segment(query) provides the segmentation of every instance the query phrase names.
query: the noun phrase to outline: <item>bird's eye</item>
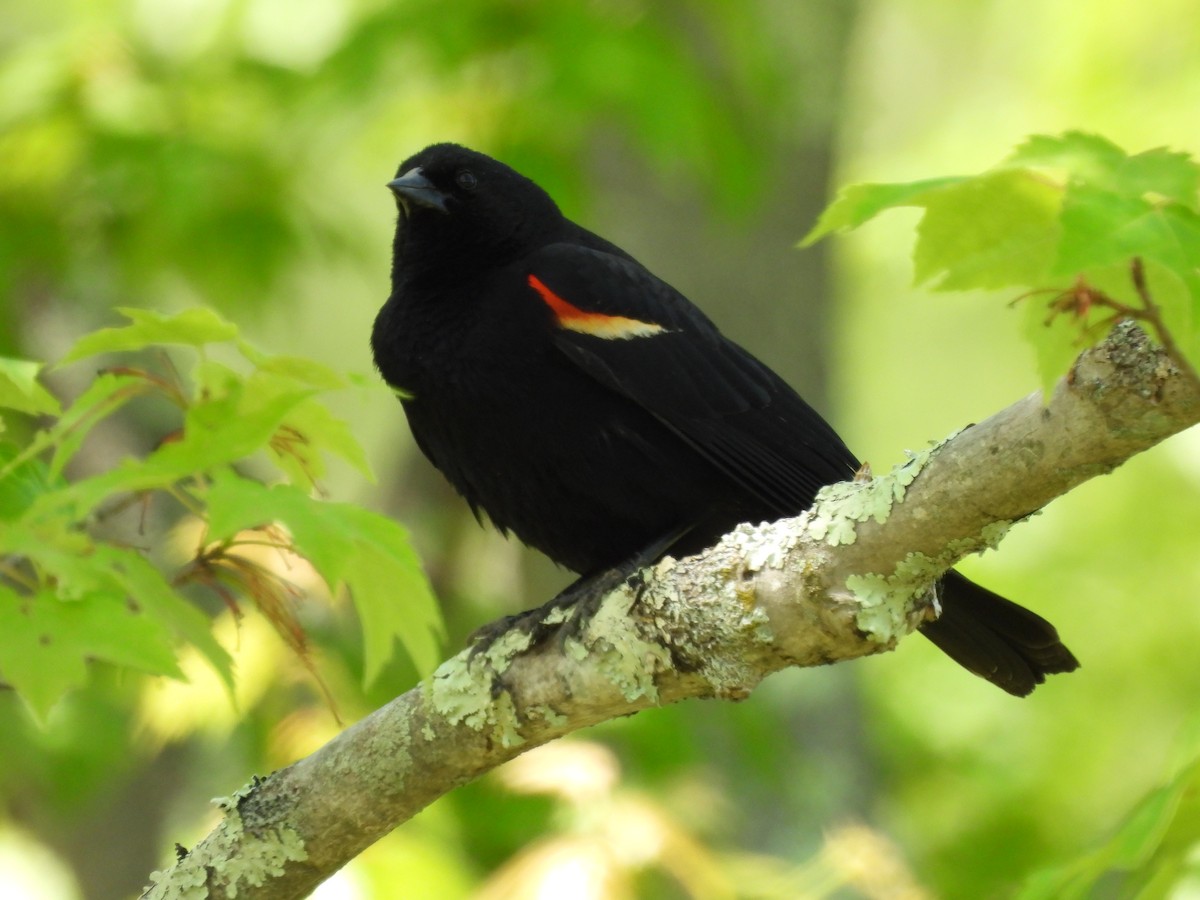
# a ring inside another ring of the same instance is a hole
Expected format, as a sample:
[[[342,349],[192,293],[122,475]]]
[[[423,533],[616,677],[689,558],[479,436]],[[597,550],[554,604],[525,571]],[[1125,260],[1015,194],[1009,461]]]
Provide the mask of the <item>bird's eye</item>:
[[[476,176],[470,170],[464,169],[458,172],[456,176],[456,182],[459,187],[467,191],[473,191],[476,187],[478,183]]]

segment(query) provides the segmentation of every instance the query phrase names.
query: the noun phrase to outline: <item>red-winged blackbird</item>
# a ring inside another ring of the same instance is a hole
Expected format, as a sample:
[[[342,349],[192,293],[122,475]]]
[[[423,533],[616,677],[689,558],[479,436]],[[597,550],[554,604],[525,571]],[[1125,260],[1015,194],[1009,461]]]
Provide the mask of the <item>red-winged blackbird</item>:
[[[418,446],[476,511],[582,577],[577,585],[615,571],[623,574],[664,554],[684,555],[709,546],[739,523],[778,519],[808,509],[820,486],[851,478],[860,465],[835,431],[774,372],[727,338],[692,303],[621,249],[564,217],[549,195],[529,179],[485,155],[451,144],[437,144],[406,160],[389,185],[399,204],[390,297],[375,321],[371,344],[384,380],[404,392],[403,405]],[[955,661],[1014,695],[1027,695],[1046,675],[1074,670],[1078,663],[1046,620],[950,571],[941,583],[942,616],[920,630]]]

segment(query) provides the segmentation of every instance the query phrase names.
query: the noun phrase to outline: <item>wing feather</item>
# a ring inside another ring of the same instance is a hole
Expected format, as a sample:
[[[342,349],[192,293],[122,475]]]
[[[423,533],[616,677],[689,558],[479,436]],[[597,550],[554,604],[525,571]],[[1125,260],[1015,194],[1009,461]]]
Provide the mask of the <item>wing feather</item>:
[[[683,296],[634,261],[574,245],[552,245],[531,259],[532,273],[559,296],[588,313],[632,319],[661,326],[663,330],[641,337],[615,338],[563,328],[554,340],[565,356],[595,380],[630,399],[660,420],[763,506],[763,514],[792,515],[808,507],[820,486],[851,477],[858,462],[831,427],[774,372],[721,334],[712,322]]]

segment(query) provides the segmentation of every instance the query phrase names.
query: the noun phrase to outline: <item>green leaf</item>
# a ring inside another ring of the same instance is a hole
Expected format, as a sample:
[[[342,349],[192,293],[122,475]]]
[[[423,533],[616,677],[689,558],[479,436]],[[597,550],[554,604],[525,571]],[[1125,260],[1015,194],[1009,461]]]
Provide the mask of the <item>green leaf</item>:
[[[1099,327],[1112,320],[1112,311],[1104,308],[1092,309],[1082,318],[1070,311],[1053,312],[1050,305],[1059,295],[1053,290],[1031,293],[1021,298],[1023,333],[1034,350],[1043,390],[1048,394],[1082,351],[1107,333],[1108,329]],[[1181,280],[1170,270],[1156,262],[1148,261],[1143,268],[1147,287],[1161,311],[1165,322],[1174,335],[1191,334],[1191,295]],[[1130,264],[1121,264],[1087,268],[1086,286],[1132,308],[1140,305],[1132,279]]]
[[[1053,274],[1067,276],[1091,267],[1127,263],[1135,256],[1158,261],[1174,271],[1187,282],[1197,282],[1196,271],[1200,263],[1200,215],[1178,204],[1162,205],[1085,184],[1073,184],[1068,189],[1063,203],[1062,220],[1063,237]]]
[[[1061,135],[1035,135],[1030,137],[1011,154],[1001,165],[1006,168],[1046,168],[1090,182],[1109,182],[1113,174],[1127,159],[1126,152],[1107,139],[1097,135],[1079,131],[1068,131]]]
[[[18,456],[18,450],[15,444],[3,443],[0,447],[0,469],[5,473],[0,478],[0,521],[11,521],[18,518],[41,496],[62,486],[62,482],[51,477],[45,464],[38,459],[28,458],[12,463]]]
[[[326,515],[338,505],[321,502],[302,490],[290,485],[267,486],[227,470],[215,474],[206,495],[208,523],[207,541],[223,541],[231,538],[242,530],[258,528],[276,522],[283,524],[291,535],[296,547],[311,563],[328,584],[335,585],[340,582],[355,553],[355,536],[336,515]]]
[[[346,387],[348,383],[346,377],[317,361],[304,358],[282,355],[271,356],[263,353],[244,341],[238,341],[239,350],[259,369],[265,372],[285,377],[306,385],[324,390],[336,390]]]
[[[373,483],[374,475],[364,451],[344,421],[335,417],[325,405],[315,400],[308,400],[295,407],[283,421],[270,448],[271,457],[289,477],[290,482],[312,489],[326,472],[322,452],[329,452],[341,457]]]
[[[162,624],[131,607],[120,593],[93,592],[77,600],[64,600],[46,591],[23,597],[0,585],[0,672],[43,721],[54,703],[66,692],[83,684],[86,679],[85,661],[96,659],[154,674],[182,677]]]
[[[1068,188],[1063,203],[1061,222],[1063,231],[1057,259],[1053,267],[1054,277],[1070,277],[1093,266],[1108,266],[1128,261],[1140,250],[1147,235],[1144,227],[1138,228],[1137,223],[1146,223],[1153,213],[1153,207],[1141,198],[1129,197],[1086,183],[1075,183]]]
[[[1041,294],[1026,297],[1022,301],[1022,333],[1033,349],[1037,371],[1043,393],[1048,396],[1059,380],[1069,369],[1083,348],[1080,325],[1068,314],[1052,315],[1046,302],[1053,295]]]
[[[1062,218],[1063,239],[1054,269],[1062,277],[1071,272],[1083,272],[1090,282],[1095,280],[1095,270],[1120,265],[1126,274],[1132,257],[1144,259],[1150,296],[1161,309],[1174,338],[1193,366],[1200,365],[1200,338],[1196,325],[1200,320],[1200,214],[1178,204],[1158,205],[1141,199],[1131,199],[1087,185],[1072,185],[1067,194]],[[1132,295],[1127,273],[1120,291],[1132,306],[1141,306],[1140,300]]]
[[[906,183],[879,184],[871,183],[852,185],[841,189],[836,198],[823,212],[814,226],[798,245],[806,248],[830,233],[855,229],[887,209],[909,206],[921,206],[926,195],[942,188],[960,183],[965,179],[957,177],[945,177]]]
[[[1186,769],[1170,783],[1151,792],[1137,805],[1109,842],[1105,855],[1110,866],[1130,870],[1144,867],[1158,850],[1172,827],[1185,793],[1198,787],[1197,776],[1200,772],[1200,767],[1194,765]]]
[[[1195,212],[1200,212],[1200,168],[1189,154],[1171,151],[1165,148],[1156,148],[1128,158],[1119,173],[1120,181],[1139,194],[1157,195],[1180,204]]]
[[[288,414],[312,395],[313,388],[298,388],[254,378],[245,384],[235,384],[227,395],[211,397],[192,406],[187,412],[183,434],[179,440],[163,444],[142,461],[128,460],[108,471],[79,481],[38,503],[39,511],[50,514],[61,512],[80,517],[114,495],[141,491],[170,489],[177,481],[186,480],[240,460],[266,447]]]
[[[97,546],[83,531],[73,528],[74,523],[65,519],[29,522],[27,516],[5,528],[2,535],[4,550],[15,557],[29,559],[37,568],[43,581],[54,584],[59,598],[77,600],[94,593],[110,592],[114,584],[102,566],[93,565],[91,558]]]
[[[421,675],[430,674],[439,662],[439,647],[446,633],[435,597],[404,529],[392,520],[358,507],[341,504],[339,512],[360,535],[359,552],[345,577],[362,624],[365,651],[364,680],[368,685],[376,679],[393,652],[394,642],[398,638]]]
[[[29,415],[58,414],[60,407],[58,401],[36,379],[42,368],[42,364],[32,361],[4,357],[0,357],[0,407],[14,410]]]
[[[232,665],[229,655],[212,636],[208,618],[174,589],[167,579],[136,549],[94,542],[84,534],[66,529],[69,525],[61,525],[57,530],[50,526],[34,530],[17,527],[8,528],[2,536],[6,551],[29,559],[42,574],[43,581],[54,584],[58,598],[65,601],[83,601],[92,596],[119,596],[131,612],[141,614],[171,635],[192,645],[205,657],[232,692]]]
[[[215,477],[208,493],[209,540],[226,540],[241,530],[277,521],[286,527],[298,552],[306,557],[331,588],[343,583],[350,588],[364,631],[365,681],[374,681],[393,652],[395,640],[399,639],[421,673],[432,671],[438,661],[438,645],[444,630],[435,598],[404,530],[394,521],[351,505],[317,501],[292,485],[268,487],[225,471]]]
[[[172,465],[192,471],[202,471],[214,465],[230,462],[249,456],[266,446],[289,414],[316,393],[313,388],[261,373],[255,373],[224,396],[215,396],[190,407],[185,418],[183,438],[178,442],[160,449],[156,454],[172,458]]]
[[[145,388],[145,382],[130,376],[106,374],[98,376],[84,392],[50,428],[40,432],[16,455],[0,466],[0,480],[8,476],[10,470],[41,454],[45,450],[58,444],[50,469],[52,476],[57,477],[64,466],[79,448],[91,427]]]
[[[100,373],[54,425],[35,440],[34,445],[38,450],[47,445],[56,445],[50,464],[50,475],[57,477],[81,447],[91,429],[130,400],[149,391],[151,386],[143,379],[131,375],[108,373]]]
[[[172,315],[125,307],[116,310],[130,320],[131,324],[92,332],[79,340],[57,365],[61,366],[97,354],[139,350],[152,345],[164,344],[200,347],[206,344],[234,340],[238,334],[238,328],[208,308],[197,307]]]
[[[210,620],[195,606],[179,593],[153,565],[136,551],[102,545],[97,548],[94,558],[96,564],[106,566],[114,579],[123,589],[134,606],[164,625],[178,638],[193,646],[209,663],[225,685],[232,699],[234,687],[232,658],[212,634]]]
[[[1182,769],[1169,783],[1152,791],[1138,803],[1111,837],[1096,849],[1067,864],[1035,873],[1017,894],[1018,900],[1067,900],[1094,896],[1101,880],[1108,888],[1120,884],[1120,896],[1147,898],[1168,896],[1182,865],[1200,839],[1200,761],[1194,761]]]
[[[1055,136],[1032,136],[997,167],[980,175],[895,184],[856,185],[842,191],[803,242],[807,244],[832,231],[855,227],[886,209],[906,204],[923,208],[914,251],[914,281],[937,290],[1025,288],[1022,329],[1033,346],[1043,387],[1048,390],[1082,349],[1104,337],[1104,330],[1088,321],[1084,302],[1076,314],[1068,306],[1053,319],[1045,300],[1070,293],[1076,285],[1099,290],[1135,310],[1144,303],[1131,284],[1130,263],[1138,257],[1152,276],[1151,295],[1162,311],[1176,345],[1193,365],[1200,367],[1200,168],[1188,155],[1158,148],[1132,156],[1104,137],[1077,131]],[[1113,313],[1109,308],[1094,315],[1095,320]]]
[[[1072,130],[1060,136],[1033,136],[1010,156],[1004,165],[1049,168],[1059,172],[1070,182],[1090,185],[1134,199],[1167,199],[1199,212],[1200,168],[1188,154],[1157,148],[1132,156],[1103,137]]]
[[[38,719],[43,722],[53,706],[64,694],[82,685],[87,677],[83,653],[68,641],[56,637],[54,623],[42,621],[53,616],[42,609],[48,603],[41,597],[24,598],[0,584],[0,626],[5,637],[0,643],[0,678],[10,685],[30,708]],[[49,602],[58,603],[52,596]]]
[[[1174,337],[1181,352],[1195,366],[1200,367],[1200,335],[1196,328],[1196,323],[1200,318],[1200,310],[1196,306],[1197,295],[1174,270],[1163,265],[1156,260],[1150,259],[1144,262],[1144,277],[1147,291],[1160,310],[1166,329]],[[1127,267],[1121,267],[1124,290],[1114,287],[1113,296],[1128,297],[1130,303],[1136,306],[1137,302]],[[1151,329],[1150,336],[1157,341],[1157,336]]]
[[[1062,194],[1059,189],[1024,171],[1010,170],[991,173],[930,193],[922,201],[926,211],[918,227],[918,240],[914,255],[916,284],[933,282],[934,290],[986,289],[1043,284],[1053,261],[1060,234],[1058,222]]]

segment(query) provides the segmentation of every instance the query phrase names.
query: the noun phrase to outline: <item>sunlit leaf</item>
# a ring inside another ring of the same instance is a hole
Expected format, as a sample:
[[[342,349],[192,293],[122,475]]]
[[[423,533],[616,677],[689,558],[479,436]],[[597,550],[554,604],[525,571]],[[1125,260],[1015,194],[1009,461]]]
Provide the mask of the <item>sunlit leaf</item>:
[[[1127,158],[1126,152],[1103,136],[1077,131],[1068,131],[1060,135],[1033,135],[1026,139],[1002,164],[1007,167],[1022,168],[1031,167],[1052,169],[1063,175],[1070,175],[1088,182],[1107,182]]]
[[[86,677],[85,662],[95,659],[133,668],[149,673],[177,677],[181,675],[166,632],[159,621],[134,609],[120,593],[94,592],[75,600],[64,600],[47,590],[23,597],[0,584],[0,631],[5,637],[0,643],[0,674],[26,701],[42,719],[62,694],[82,684]]]
[[[84,602],[95,596],[120,597],[128,612],[151,622],[163,634],[191,644],[206,658],[232,691],[232,665],[228,654],[212,637],[208,618],[176,591],[164,575],[136,549],[94,542],[85,535],[67,530],[32,532],[13,526],[4,535],[5,549],[31,560],[47,580],[54,582],[56,596],[63,601]],[[163,663],[155,671],[177,675],[175,668],[168,671]],[[111,650],[105,658],[117,663],[123,663]]]
[[[1194,212],[1200,212],[1200,168],[1189,154],[1171,151],[1165,148],[1156,148],[1128,158],[1119,173],[1121,182],[1130,190],[1150,195],[1157,195],[1180,204]]]
[[[1033,349],[1038,375],[1043,392],[1049,394],[1062,376],[1066,373],[1083,348],[1081,325],[1068,314],[1053,315],[1047,305],[1048,296],[1034,295],[1022,299],[1022,332]]]
[[[53,613],[42,608],[51,603],[62,605],[56,598],[22,597],[0,583],[0,626],[4,631],[4,640],[0,641],[0,679],[12,686],[40,720],[44,720],[52,707],[65,693],[83,684],[86,679],[85,658],[80,648],[71,641],[56,638],[54,631]]]
[[[1062,276],[1086,270],[1090,267],[1126,263],[1135,256],[1156,260],[1174,271],[1187,281],[1196,281],[1196,270],[1200,263],[1200,215],[1178,205],[1164,206],[1085,184],[1073,184],[1067,190],[1062,209],[1062,240],[1053,273]]]
[[[40,384],[37,377],[42,368],[41,364],[36,362],[5,357],[0,357],[0,407],[31,415],[57,414],[60,408],[57,399]]]
[[[80,480],[52,496],[39,498],[38,507],[60,509],[71,515],[82,516],[115,495],[153,490],[169,490],[178,482],[250,456],[265,446],[288,413],[312,394],[311,389],[301,389],[269,396],[251,395],[238,391],[231,395],[196,404],[189,409],[182,438],[162,445],[142,461],[127,459],[107,471]]]
[[[57,477],[79,450],[92,428],[133,398],[150,390],[149,383],[135,376],[102,372],[92,381],[81,395],[75,399],[54,425],[35,440],[33,445],[39,449],[43,446],[52,445],[54,449],[50,465],[50,475]]]
[[[919,225],[914,260],[915,281],[919,284],[928,283],[936,290],[986,289],[1037,284],[1044,279],[1053,261],[1059,234],[1058,220],[1062,191],[1022,171],[998,171],[930,193],[922,201],[926,212]]]
[[[241,530],[279,521],[288,531],[298,552],[306,558],[332,588],[344,582],[350,589],[363,626],[366,681],[372,681],[391,657],[398,638],[421,672],[430,672],[437,661],[438,640],[443,633],[440,614],[426,577],[403,529],[394,521],[349,504],[321,502],[288,485],[269,487],[225,473],[218,476],[207,494],[211,540],[229,539]]]
[[[345,576],[362,624],[365,654],[364,679],[370,685],[393,654],[395,640],[399,639],[421,675],[431,673],[438,662],[439,645],[444,638],[444,627],[436,601],[417,556],[403,528],[393,520],[352,505],[341,505],[339,511],[359,535],[359,551]]]
[[[314,360],[291,356],[264,354],[245,341],[238,341],[239,350],[261,371],[285,377],[310,386],[324,390],[336,390],[347,386],[348,382],[346,377],[327,366]]]
[[[931,179],[908,183],[886,184],[859,184],[846,187],[840,190],[837,196],[822,213],[817,222],[799,244],[803,247],[809,246],[828,234],[855,229],[888,209],[913,206],[923,206],[926,196],[937,190],[960,183],[964,178],[948,177]]]
[[[50,476],[45,464],[40,459],[25,457],[22,461],[12,464],[18,455],[18,448],[14,443],[0,443],[0,467],[5,473],[0,479],[0,520],[11,521],[23,514],[37,498],[63,485]]]
[[[1135,258],[1153,275],[1162,300],[1152,299],[1169,325],[1174,343],[1194,366],[1200,365],[1200,196],[1200,167],[1188,155],[1159,148],[1132,156],[1104,137],[1076,131],[1056,136],[1032,136],[1000,165],[977,176],[883,185],[858,185],[842,191],[804,241],[808,243],[834,230],[854,227],[896,205],[923,207],[914,254],[915,281],[936,290],[1025,289],[1023,331],[1034,347],[1042,385],[1049,389],[1078,353],[1105,336],[1105,328],[1095,328],[1082,307],[1099,305],[1096,317],[1115,321],[1114,312],[1141,314],[1147,298],[1132,289],[1128,273]],[[1074,313],[1052,317],[1047,301],[1068,296],[1079,285],[1096,287],[1118,268],[1126,274],[1118,292],[1103,290],[1122,307],[1094,294]],[[1141,318],[1150,323],[1159,312],[1152,309]]]
[[[324,404],[310,399],[294,408],[282,423],[270,445],[272,459],[287,472],[293,483],[312,488],[326,471],[322,453],[328,452],[342,458],[368,479],[374,481],[374,476],[365,452],[344,421],[335,417]]]
[[[96,553],[97,564],[108,566],[115,581],[123,587],[132,604],[165,625],[179,639],[188,643],[200,653],[218,675],[232,696],[233,688],[233,662],[229,654],[213,636],[209,619],[195,606],[179,593],[169,581],[147,560],[137,552],[101,544]]]
[[[1133,199],[1166,198],[1195,210],[1200,199],[1200,168],[1188,154],[1157,148],[1131,156],[1115,144],[1099,135],[1071,131],[1059,136],[1032,136],[1005,161],[1008,166],[1028,166],[1053,169],[1070,182],[1086,184]]]
[[[104,329],[87,334],[77,342],[57,365],[63,365],[98,354],[138,350],[157,344],[180,345],[199,347],[210,343],[234,340],[238,334],[238,328],[207,307],[194,307],[173,315],[126,307],[117,310],[131,321],[129,325]]]
[[[242,530],[258,528],[277,522],[284,525],[297,547],[329,584],[338,584],[354,554],[355,536],[343,527],[340,518],[325,514],[338,505],[317,500],[301,489],[288,485],[267,486],[227,471],[215,474],[210,489],[205,493],[208,527],[207,541],[229,540]]]

